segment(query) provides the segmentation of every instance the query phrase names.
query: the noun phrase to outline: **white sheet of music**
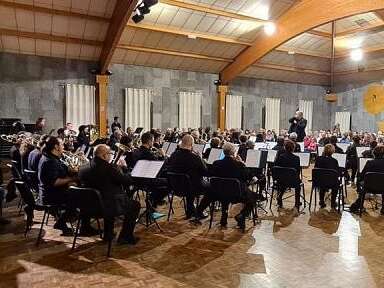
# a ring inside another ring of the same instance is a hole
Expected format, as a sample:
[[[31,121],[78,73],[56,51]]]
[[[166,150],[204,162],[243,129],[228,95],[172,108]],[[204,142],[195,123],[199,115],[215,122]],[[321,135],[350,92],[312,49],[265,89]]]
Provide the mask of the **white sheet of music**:
[[[150,179],[156,178],[163,165],[164,161],[155,161],[143,160],[139,160],[134,167],[131,173],[132,178],[133,177],[144,178],[152,178]]]
[[[166,154],[167,156],[171,156],[173,153],[177,148],[177,143],[170,143],[170,144],[167,150]]]
[[[310,164],[310,153],[303,153],[299,152],[301,153],[292,153],[295,155],[299,157],[300,159],[300,166],[303,167],[308,167]]]
[[[249,140],[255,142],[256,140],[256,136],[251,136],[250,135]]]
[[[332,157],[338,161],[338,163],[339,167],[344,168],[346,167],[346,157],[347,155],[345,154],[335,153],[331,155],[333,156]]]
[[[266,142],[267,146],[268,151],[269,150],[274,148],[277,144],[277,142]]]
[[[363,157],[362,154],[364,151],[370,150],[370,147],[356,147],[357,154],[357,158],[358,156],[359,158]]]
[[[304,146],[304,142],[298,142],[296,143],[300,145],[300,151],[303,152],[304,152],[305,148]]]
[[[205,144],[193,144],[193,151],[194,151],[198,153],[201,158],[202,156],[202,152],[203,154]]]
[[[164,142],[162,148],[165,152],[168,150],[170,143],[171,142]]]
[[[320,146],[318,146],[318,155],[321,156],[322,156],[324,149],[324,147]]]
[[[349,143],[336,143],[336,145],[342,149],[344,153],[345,153],[350,145]]]
[[[212,148],[209,155],[208,160],[208,164],[211,164],[217,160],[219,160],[223,157],[222,153],[223,155],[223,149],[213,148]]]
[[[204,152],[209,148],[211,147],[210,143],[206,143],[208,144],[205,144],[203,152]]]
[[[245,165],[248,167],[253,168],[257,168],[260,166],[261,154],[262,152],[258,150],[254,150],[248,149],[247,152],[246,160]]]
[[[277,154],[278,151],[276,150],[268,150],[267,158],[267,162],[269,163],[273,163],[275,161]]]
[[[365,166],[367,162],[373,160],[373,158],[359,158],[359,172],[361,173]]]
[[[263,142],[256,142],[254,148],[256,150],[263,149],[267,149],[267,144]]]

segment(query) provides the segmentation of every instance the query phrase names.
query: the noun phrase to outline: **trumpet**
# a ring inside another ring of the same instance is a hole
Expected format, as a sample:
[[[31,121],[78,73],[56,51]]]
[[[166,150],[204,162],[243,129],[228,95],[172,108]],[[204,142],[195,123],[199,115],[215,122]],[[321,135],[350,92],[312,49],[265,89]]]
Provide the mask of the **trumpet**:
[[[78,171],[80,166],[81,166],[89,162],[89,161],[85,156],[83,152],[81,151],[74,153],[68,151],[64,151],[62,155],[62,159],[61,160],[70,170],[74,171]]]
[[[15,144],[17,141],[19,139],[17,134],[8,135],[4,134],[3,134],[1,135],[0,136],[1,140],[2,140],[9,143]]]

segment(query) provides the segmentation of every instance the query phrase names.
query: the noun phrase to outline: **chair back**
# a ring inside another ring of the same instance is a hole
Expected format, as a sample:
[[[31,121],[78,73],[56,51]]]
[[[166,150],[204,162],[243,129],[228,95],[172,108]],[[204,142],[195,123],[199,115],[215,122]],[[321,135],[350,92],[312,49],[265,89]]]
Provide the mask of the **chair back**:
[[[189,175],[181,173],[167,172],[167,177],[169,186],[175,195],[181,197],[185,196],[190,193],[191,187],[191,183]]]
[[[24,173],[25,179],[30,187],[31,188],[37,193],[38,191],[38,186],[39,182],[37,173],[36,171],[24,169]]]
[[[317,188],[324,189],[329,189],[337,187],[340,184],[339,179],[339,173],[335,170],[331,169],[315,168],[312,171],[312,186]]]
[[[12,165],[11,170],[12,174],[15,179],[19,179],[21,180],[22,178],[21,171],[19,171],[18,164],[19,163],[15,160],[11,160],[11,167]]]
[[[237,202],[239,198],[240,198],[242,193],[241,184],[239,180],[234,178],[229,178],[211,177],[210,180],[212,195],[215,200],[226,203]]]
[[[26,204],[33,207],[35,204],[35,199],[33,194],[31,190],[25,181],[17,180],[15,181],[15,185],[20,194],[21,197],[25,204]]]
[[[365,174],[364,179],[364,190],[368,193],[376,194],[380,194],[384,193],[384,180],[383,182],[384,177],[384,173],[373,172],[369,172]]]
[[[280,186],[288,188],[292,188],[297,186],[297,182],[298,176],[296,169],[290,167],[286,167],[274,166],[272,169],[272,175],[273,181],[275,181],[276,182],[278,186]]]
[[[85,215],[91,217],[103,217],[104,213],[104,206],[100,192],[98,190],[91,188],[80,187],[70,186],[69,191],[70,197],[72,201],[72,205],[76,208],[80,210],[80,215]]]

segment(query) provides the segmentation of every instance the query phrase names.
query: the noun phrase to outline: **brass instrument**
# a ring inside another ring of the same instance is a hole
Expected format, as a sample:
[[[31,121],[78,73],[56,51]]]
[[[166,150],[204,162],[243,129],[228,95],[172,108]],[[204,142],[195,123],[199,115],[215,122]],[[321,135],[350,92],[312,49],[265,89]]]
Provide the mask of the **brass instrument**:
[[[68,151],[64,151],[62,155],[62,159],[61,160],[70,170],[74,171],[78,171],[80,166],[81,166],[89,162],[89,161],[85,156],[83,152],[81,151],[74,153]]]
[[[165,154],[163,150],[162,149],[162,148],[159,149],[155,147],[152,147],[151,150],[154,155],[156,158],[160,158],[165,157]]]
[[[92,143],[96,141],[96,140],[100,138],[100,135],[98,127],[94,125],[89,125],[89,129],[90,141]]]
[[[0,137],[3,141],[14,144],[16,143],[18,139],[18,135],[16,134],[9,135],[3,134],[1,135],[0,136]]]
[[[132,150],[131,147],[124,145],[120,143],[115,143],[115,145],[118,149],[118,152],[117,152],[115,157],[113,161],[112,160],[112,164],[117,164],[117,163],[122,155],[127,152],[130,152]]]

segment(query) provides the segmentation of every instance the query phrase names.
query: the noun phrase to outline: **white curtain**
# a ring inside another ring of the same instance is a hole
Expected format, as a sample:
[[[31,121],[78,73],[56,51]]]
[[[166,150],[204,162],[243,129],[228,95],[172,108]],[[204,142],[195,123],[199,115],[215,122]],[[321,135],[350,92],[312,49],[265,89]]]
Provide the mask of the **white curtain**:
[[[77,130],[80,125],[96,124],[95,99],[95,86],[89,85],[66,84],[65,89],[66,100],[65,113],[65,123],[73,123],[74,129]]]
[[[134,130],[139,127],[144,127],[144,132],[151,130],[151,103],[153,92],[151,89],[145,89],[125,88],[125,128],[130,127],[134,129]]]
[[[201,126],[201,105],[202,93],[183,92],[179,92],[179,128],[197,128]]]
[[[341,133],[348,132],[350,129],[350,116],[351,118],[350,112],[336,112],[335,117],[335,125],[339,124],[340,126],[340,131]]]
[[[266,116],[265,122],[265,126],[264,128],[268,130],[275,130],[276,133],[279,133],[280,127],[279,129],[280,117],[280,99],[278,98],[266,98],[266,113],[265,118]]]
[[[299,100],[299,110],[303,112],[303,116],[307,121],[306,132],[312,131],[312,127],[313,109],[313,101],[303,100]]]
[[[242,96],[236,96],[228,94],[226,97],[226,128],[229,129],[239,129],[243,127],[241,127],[242,111]]]

